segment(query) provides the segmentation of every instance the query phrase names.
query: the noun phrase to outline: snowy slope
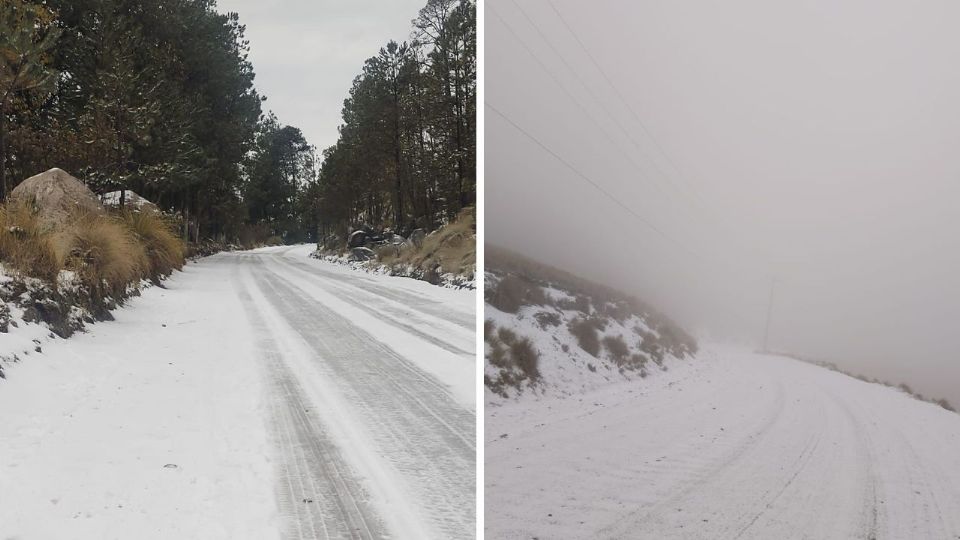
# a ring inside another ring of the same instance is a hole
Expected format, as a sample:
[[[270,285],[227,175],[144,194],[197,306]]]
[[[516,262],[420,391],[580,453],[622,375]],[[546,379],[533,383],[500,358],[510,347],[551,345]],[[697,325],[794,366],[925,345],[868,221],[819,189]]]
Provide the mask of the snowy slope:
[[[116,321],[93,324],[87,333],[44,343],[42,351],[6,368],[8,379],[0,382],[0,538],[445,538],[474,538],[475,499],[474,297],[470,291],[452,291],[407,279],[365,274],[307,258],[310,246],[220,254],[192,264],[165,283],[166,289],[152,288],[115,313]],[[0,334],[0,349],[22,345],[22,338],[6,341]]]
[[[486,538],[801,539],[960,539],[960,416],[890,389],[787,358],[712,348],[644,383],[622,382],[580,395],[504,402],[486,408]]]
[[[496,405],[505,400],[542,396],[574,395],[618,382],[652,378],[695,356],[697,348],[696,342],[669,319],[638,300],[569,275],[511,253],[488,247],[485,282],[485,382],[487,403]]]

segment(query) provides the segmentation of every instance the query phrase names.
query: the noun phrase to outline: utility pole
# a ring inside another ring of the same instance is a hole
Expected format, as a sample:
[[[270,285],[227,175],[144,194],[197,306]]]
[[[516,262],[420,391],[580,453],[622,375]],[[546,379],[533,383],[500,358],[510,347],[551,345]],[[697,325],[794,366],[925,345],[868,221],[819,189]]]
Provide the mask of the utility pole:
[[[769,352],[768,345],[769,333],[772,315],[775,288],[777,283],[777,279],[775,275],[771,281],[766,320],[762,351],[762,352],[767,353]]]

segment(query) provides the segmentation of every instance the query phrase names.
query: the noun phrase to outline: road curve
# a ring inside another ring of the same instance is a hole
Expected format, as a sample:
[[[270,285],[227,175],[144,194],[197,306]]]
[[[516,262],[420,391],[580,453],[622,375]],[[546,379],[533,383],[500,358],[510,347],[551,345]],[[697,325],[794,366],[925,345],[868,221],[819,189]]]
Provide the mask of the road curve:
[[[577,398],[487,407],[486,492],[486,537],[491,539],[556,538],[759,539],[773,538],[960,539],[960,417],[882,386],[869,384],[822,368],[779,357],[718,353],[649,381],[621,385]]]
[[[445,362],[462,371],[473,368],[473,321],[469,303],[442,304],[443,295],[390,285],[397,280],[345,271],[303,257],[303,250],[279,249],[220,254],[209,263],[227,268],[255,332],[267,384],[268,422],[276,448],[277,478],[276,492],[286,539],[330,538],[475,538],[475,409],[428,367]]]

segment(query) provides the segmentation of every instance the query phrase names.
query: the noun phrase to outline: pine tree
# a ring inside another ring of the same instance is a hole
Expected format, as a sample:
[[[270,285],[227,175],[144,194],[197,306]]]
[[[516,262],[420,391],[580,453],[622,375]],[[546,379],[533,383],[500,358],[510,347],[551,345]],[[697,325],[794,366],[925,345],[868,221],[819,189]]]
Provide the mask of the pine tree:
[[[25,94],[49,94],[56,88],[57,72],[49,67],[49,53],[56,44],[60,33],[52,26],[52,14],[42,6],[29,5],[17,0],[5,0],[0,7],[0,190],[0,198],[5,198],[9,190],[6,167],[7,157],[7,116],[13,112],[15,100]]]

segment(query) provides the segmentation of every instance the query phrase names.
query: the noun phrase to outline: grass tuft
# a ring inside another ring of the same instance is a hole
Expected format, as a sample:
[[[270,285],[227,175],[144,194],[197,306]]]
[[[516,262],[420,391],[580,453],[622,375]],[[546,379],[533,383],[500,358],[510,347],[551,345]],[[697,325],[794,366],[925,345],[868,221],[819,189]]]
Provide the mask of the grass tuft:
[[[21,274],[53,282],[62,268],[63,261],[59,254],[50,230],[44,225],[35,207],[27,203],[20,202],[0,206],[0,261]]]
[[[181,269],[184,263],[185,248],[183,243],[177,234],[174,225],[160,213],[155,211],[144,211],[134,212],[126,211],[121,214],[122,221],[143,247],[149,264],[147,274],[154,282],[158,282],[160,278],[167,277],[175,270]]]

